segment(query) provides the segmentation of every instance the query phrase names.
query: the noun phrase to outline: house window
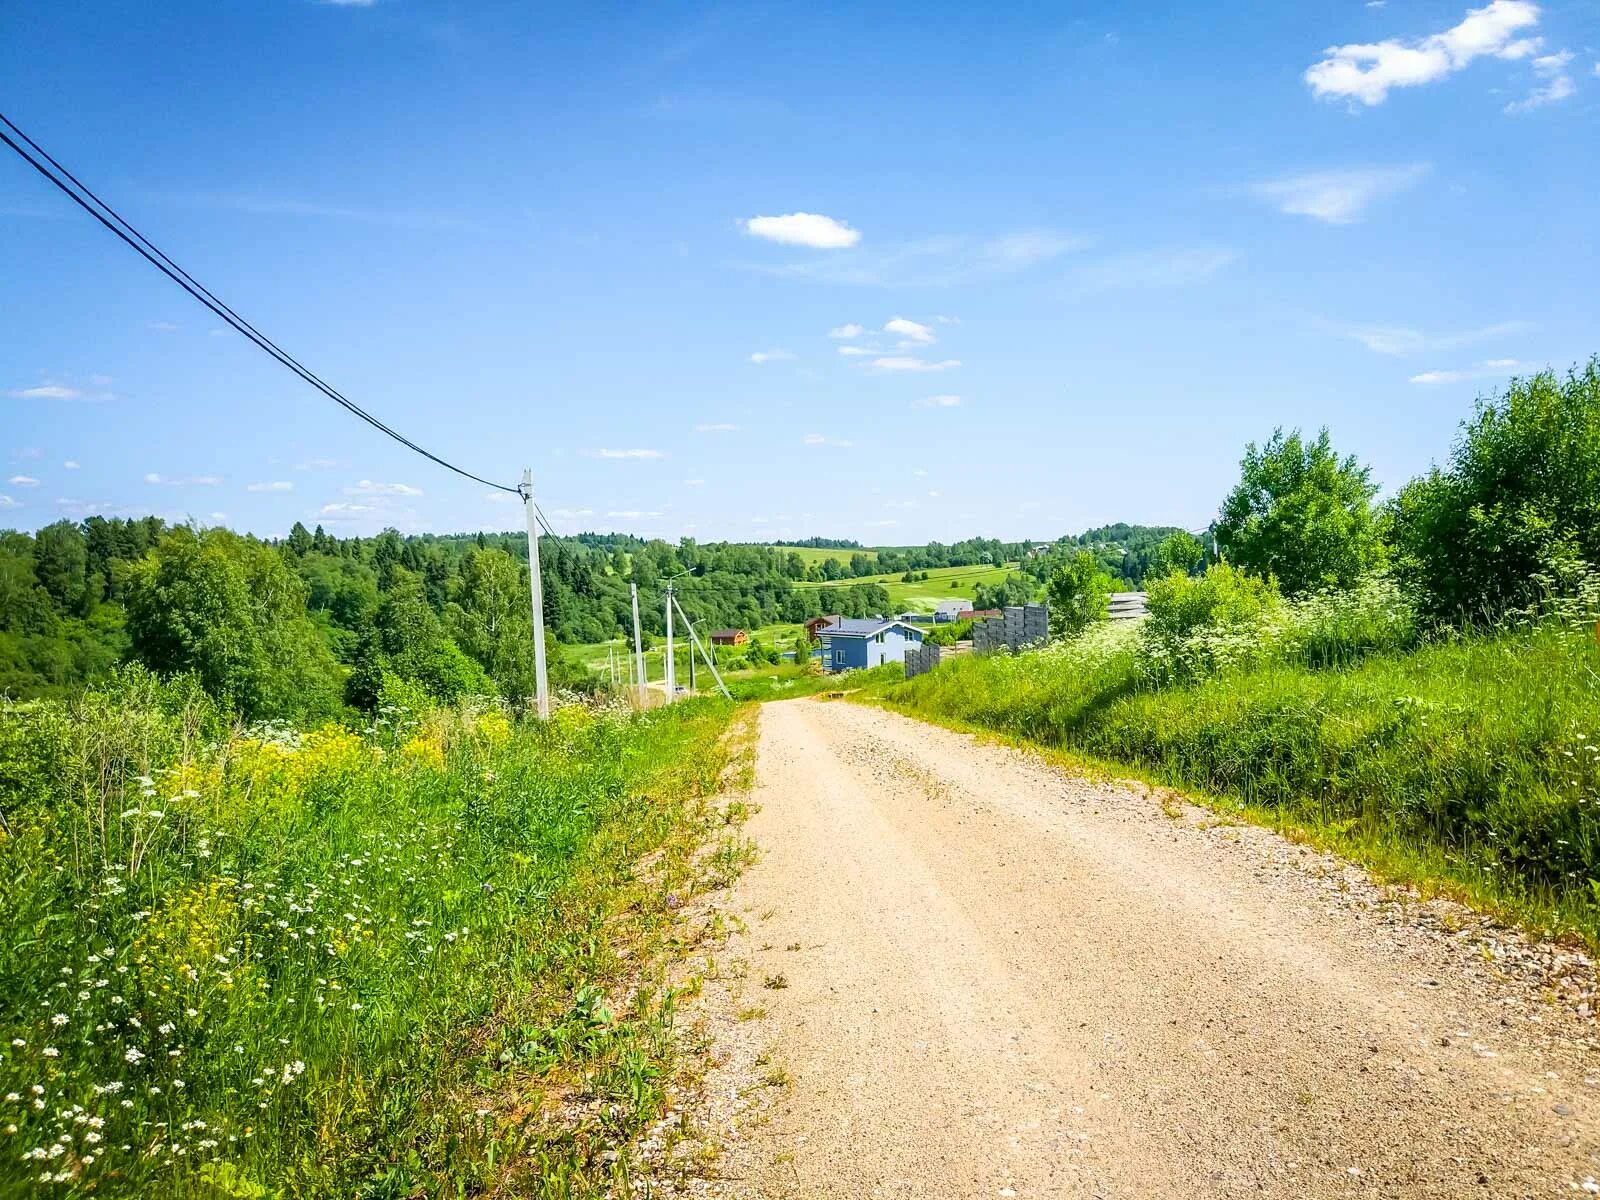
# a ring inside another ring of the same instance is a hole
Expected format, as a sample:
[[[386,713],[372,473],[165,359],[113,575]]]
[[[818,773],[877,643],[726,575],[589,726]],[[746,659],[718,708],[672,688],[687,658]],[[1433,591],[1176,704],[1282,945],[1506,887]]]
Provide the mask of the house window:
[[[883,644],[886,636],[882,633],[876,634],[875,641],[879,644]]]

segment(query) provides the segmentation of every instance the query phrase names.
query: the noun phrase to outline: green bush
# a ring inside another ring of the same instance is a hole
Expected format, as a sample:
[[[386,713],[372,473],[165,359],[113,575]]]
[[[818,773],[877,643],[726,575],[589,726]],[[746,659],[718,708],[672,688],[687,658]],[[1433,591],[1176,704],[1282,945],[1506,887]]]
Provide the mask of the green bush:
[[[1449,464],[1407,484],[1389,506],[1397,575],[1431,617],[1442,621],[1491,622],[1510,610],[1522,608],[1600,563],[1600,357],[1560,379],[1552,371],[1513,381],[1500,398],[1479,401],[1474,417],[1464,423]]]

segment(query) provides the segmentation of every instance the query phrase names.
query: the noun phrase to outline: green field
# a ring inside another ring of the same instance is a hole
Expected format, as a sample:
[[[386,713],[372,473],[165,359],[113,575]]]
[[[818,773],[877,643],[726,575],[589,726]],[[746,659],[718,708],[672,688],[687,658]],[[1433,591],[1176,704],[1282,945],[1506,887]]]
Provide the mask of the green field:
[[[928,569],[928,579],[914,583],[901,583],[901,573],[866,576],[821,583],[795,583],[796,588],[826,589],[865,583],[881,585],[888,591],[892,612],[931,612],[941,601],[957,598],[972,599],[974,589],[980,584],[995,586],[1016,570],[1016,564],[998,567],[983,565]]]
[[[836,559],[842,564],[848,564],[852,556],[859,553],[876,560],[877,548],[848,549],[844,548],[820,548],[781,546],[770,546],[770,548],[787,554],[791,552],[798,554],[808,567],[814,564],[820,565],[830,558]]]

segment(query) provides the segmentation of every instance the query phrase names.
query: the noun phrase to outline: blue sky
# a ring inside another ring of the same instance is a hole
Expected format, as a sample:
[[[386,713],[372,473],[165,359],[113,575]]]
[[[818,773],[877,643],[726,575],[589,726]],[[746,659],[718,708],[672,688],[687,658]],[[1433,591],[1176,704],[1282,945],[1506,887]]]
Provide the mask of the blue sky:
[[[538,6],[515,3],[55,3],[8,7],[0,49],[5,112],[209,287],[314,369],[404,433],[479,474],[513,483],[526,463],[555,527],[741,540],[820,534],[880,543],[1055,535],[1114,520],[1203,525],[1234,478],[1242,446],[1279,426],[1323,426],[1391,489],[1444,455],[1473,398],[1516,372],[1571,365],[1598,351],[1596,199],[1600,189],[1600,8],[1589,2],[1230,2],[1176,6]],[[20,163],[0,160],[0,522],[30,529],[67,515],[152,512],[280,535],[296,519],[344,533],[516,527],[520,511],[382,439],[232,334]]]

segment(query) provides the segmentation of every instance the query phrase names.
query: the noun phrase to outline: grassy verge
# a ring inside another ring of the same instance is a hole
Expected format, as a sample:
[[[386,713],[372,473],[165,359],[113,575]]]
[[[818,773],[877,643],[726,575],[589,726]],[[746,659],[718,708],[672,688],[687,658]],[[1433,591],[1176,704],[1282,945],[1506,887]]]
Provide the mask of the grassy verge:
[[[1200,793],[1266,824],[1297,831],[1395,878],[1467,897],[1540,930],[1600,945],[1600,647],[1591,634],[1551,625],[1426,646],[1412,653],[1375,653],[1345,668],[1319,670],[1280,661],[1228,672],[1194,683],[1157,687],[1141,672],[1136,641],[1113,636],[1012,658],[961,658],[923,677],[875,689],[885,702],[908,712],[1000,733]]]
[[[705,831],[705,796],[720,786],[730,705],[701,700],[623,720],[564,709],[547,727],[515,727],[496,711],[389,715],[372,731],[228,731],[200,695],[136,677],[67,708],[39,704],[0,712],[0,870],[8,885],[0,941],[0,1193],[266,1197],[279,1195],[454,1196],[498,1189],[533,1195],[585,1195],[607,1186],[621,1168],[609,1152],[660,1109],[672,995],[621,989],[674,907],[672,890],[693,885],[692,848]]]

